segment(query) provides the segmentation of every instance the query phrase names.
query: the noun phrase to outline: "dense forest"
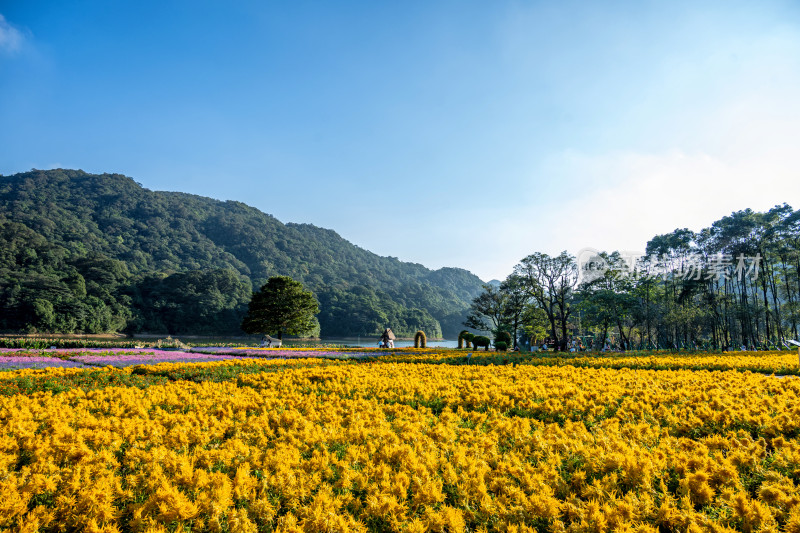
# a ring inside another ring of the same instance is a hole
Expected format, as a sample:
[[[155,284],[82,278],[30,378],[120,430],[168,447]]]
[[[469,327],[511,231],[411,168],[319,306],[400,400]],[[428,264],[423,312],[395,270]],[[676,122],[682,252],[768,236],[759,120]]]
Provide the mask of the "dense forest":
[[[624,349],[641,348],[693,349],[702,347],[715,349],[785,347],[800,334],[800,211],[784,203],[762,213],[746,209],[721,218],[697,233],[685,228],[651,238],[642,256],[621,253],[585,250],[576,257],[564,252],[558,256],[536,253],[524,258],[502,284],[485,286],[484,291],[472,301],[467,323],[481,329],[512,332],[515,336],[535,344],[547,339],[561,349],[577,338],[589,346]]]
[[[239,202],[217,200],[184,193],[150,191],[128,177],[117,174],[94,175],[77,170],[30,171],[0,178],[0,330],[8,332],[140,332],[182,334],[237,334],[251,294],[272,275],[289,275],[313,291],[320,304],[319,324],[323,336],[350,336],[374,334],[389,326],[400,335],[411,335],[420,328],[431,337],[455,337],[462,326],[470,301],[481,291],[482,281],[464,269],[448,268],[431,271],[424,266],[379,256],[349,243],[333,231],[306,224],[284,224],[271,216]]]

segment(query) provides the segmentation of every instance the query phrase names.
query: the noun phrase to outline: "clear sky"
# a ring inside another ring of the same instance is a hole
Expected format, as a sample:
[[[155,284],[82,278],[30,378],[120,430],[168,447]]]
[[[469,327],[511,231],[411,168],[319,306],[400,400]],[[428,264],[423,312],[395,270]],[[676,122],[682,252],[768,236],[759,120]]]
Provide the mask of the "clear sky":
[[[58,167],[127,174],[151,190],[171,190],[245,202],[288,222],[307,222],[331,229],[365,249],[432,267],[465,267],[485,280],[505,277],[520,259],[535,251],[555,254],[587,247],[640,251],[652,236],[682,227],[697,230],[738,209],[764,210],[784,202],[800,209],[800,4],[795,1],[645,1],[571,2],[443,1],[369,2],[74,1],[0,0],[0,174]]]

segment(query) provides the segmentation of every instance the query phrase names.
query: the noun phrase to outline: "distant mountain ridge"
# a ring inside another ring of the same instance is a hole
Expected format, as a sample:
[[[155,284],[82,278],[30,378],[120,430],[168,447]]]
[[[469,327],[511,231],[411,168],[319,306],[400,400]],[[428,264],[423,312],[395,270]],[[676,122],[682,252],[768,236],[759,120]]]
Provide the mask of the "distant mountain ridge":
[[[120,174],[91,174],[78,170],[30,171],[0,178],[0,309],[0,329],[52,331],[147,331],[169,333],[227,334],[236,333],[252,289],[260,287],[270,275],[290,275],[315,293],[321,304],[320,325],[323,336],[370,335],[389,325],[402,336],[422,328],[429,336],[457,336],[471,299],[481,291],[482,281],[464,269],[444,268],[433,271],[421,265],[382,257],[349,243],[335,232],[308,224],[283,224],[272,216],[239,202],[216,200],[186,193],[151,191]]]

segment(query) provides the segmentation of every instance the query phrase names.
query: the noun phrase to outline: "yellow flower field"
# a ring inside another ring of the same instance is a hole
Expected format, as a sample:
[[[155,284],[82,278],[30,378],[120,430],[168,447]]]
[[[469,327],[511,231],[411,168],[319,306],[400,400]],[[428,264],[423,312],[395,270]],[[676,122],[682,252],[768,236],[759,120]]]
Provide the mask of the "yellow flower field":
[[[731,370],[736,369],[779,374],[797,374],[800,370],[798,352],[735,352],[724,354],[659,355],[649,356],[630,357],[623,355],[608,357],[582,357],[568,362],[582,366],[621,368],[636,368],[657,369],[661,368],[684,369]]]
[[[332,362],[312,368],[295,361],[276,372],[245,374],[220,383],[178,381],[141,388],[123,387],[0,397],[0,529],[23,531],[576,531],[800,531],[800,380],[740,372],[620,370],[553,366],[461,366],[421,364]]]
[[[632,368],[656,370],[668,369],[711,370],[736,370],[787,375],[800,375],[800,357],[796,351],[790,351],[707,353],[702,352],[681,354],[665,352],[653,354],[604,354],[588,355],[572,353],[566,354],[554,352],[541,353],[519,352],[492,352],[474,351],[469,361],[473,364],[485,364],[489,362],[502,363],[516,362],[520,364],[557,366],[568,365],[598,368]],[[383,360],[394,362],[438,363],[467,363],[467,352],[461,351],[440,351],[393,354]]]

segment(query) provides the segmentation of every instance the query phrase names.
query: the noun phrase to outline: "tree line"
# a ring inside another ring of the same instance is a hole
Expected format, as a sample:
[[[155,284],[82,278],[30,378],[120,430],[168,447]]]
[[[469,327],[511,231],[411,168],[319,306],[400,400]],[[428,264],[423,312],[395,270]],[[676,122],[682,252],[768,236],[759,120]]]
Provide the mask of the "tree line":
[[[564,251],[556,257],[537,252],[524,258],[500,285],[485,285],[482,293],[473,299],[465,326],[484,331],[511,331],[515,347],[519,341],[532,346],[547,341],[564,351],[573,340],[598,350],[610,345],[619,349],[727,349],[744,347],[753,349],[784,346],[787,339],[797,339],[800,322],[800,212],[783,203],[763,213],[747,209],[724,217],[697,233],[685,228],[651,238],[642,254],[582,250],[576,257]]]

